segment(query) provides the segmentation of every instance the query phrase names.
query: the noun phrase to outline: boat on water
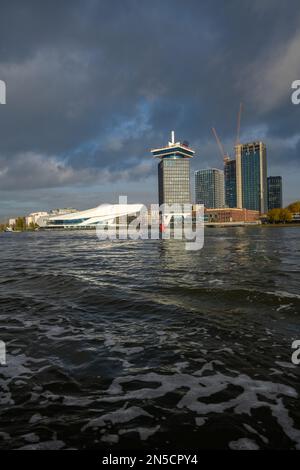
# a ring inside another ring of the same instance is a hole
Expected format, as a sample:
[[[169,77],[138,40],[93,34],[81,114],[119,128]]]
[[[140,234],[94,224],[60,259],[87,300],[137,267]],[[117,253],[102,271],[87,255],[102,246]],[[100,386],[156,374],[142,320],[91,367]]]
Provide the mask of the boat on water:
[[[4,231],[5,232],[11,233],[22,232],[19,230],[15,230],[10,227],[6,227]]]

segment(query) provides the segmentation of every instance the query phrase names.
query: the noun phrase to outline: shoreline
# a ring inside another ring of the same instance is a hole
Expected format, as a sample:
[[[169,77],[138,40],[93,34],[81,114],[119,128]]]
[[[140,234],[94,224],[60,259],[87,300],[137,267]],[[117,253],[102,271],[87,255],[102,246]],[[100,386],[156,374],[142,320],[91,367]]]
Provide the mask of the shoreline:
[[[204,225],[204,229],[211,228],[211,229],[226,228],[286,228],[300,228],[300,223],[276,224],[262,224],[226,223],[221,223],[211,224],[209,223]],[[69,228],[44,228],[44,227],[34,231],[30,230],[24,230],[7,232],[4,230],[0,231],[0,233],[11,233],[9,234],[18,233],[31,233],[52,231],[61,232],[88,231],[95,230],[95,227]]]
[[[241,224],[243,223],[239,224],[238,223],[234,224],[228,223],[229,224],[223,223],[219,223],[221,224],[211,224],[205,225],[205,228],[220,228],[233,227],[260,228],[281,228],[296,227],[300,228],[300,223],[277,224]]]

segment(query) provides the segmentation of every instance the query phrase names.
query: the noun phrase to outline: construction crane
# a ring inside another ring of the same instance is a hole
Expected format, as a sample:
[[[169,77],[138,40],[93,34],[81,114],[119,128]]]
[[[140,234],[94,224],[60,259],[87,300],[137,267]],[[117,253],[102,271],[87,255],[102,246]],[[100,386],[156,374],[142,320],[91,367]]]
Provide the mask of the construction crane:
[[[212,127],[212,131],[216,140],[218,146],[223,159],[224,163],[229,162],[230,158],[229,154],[225,152],[223,145],[214,127]],[[240,130],[242,111],[243,105],[241,102],[240,104],[237,121],[237,132],[235,145],[239,145],[240,141]]]
[[[239,112],[238,111],[237,128],[237,132],[236,141],[235,145],[239,145],[240,141],[240,127],[241,123],[242,107],[242,103],[240,103]]]
[[[224,163],[230,160],[230,156],[226,153],[218,135],[215,128],[213,127],[212,126],[212,131],[214,135],[218,146],[223,159]]]

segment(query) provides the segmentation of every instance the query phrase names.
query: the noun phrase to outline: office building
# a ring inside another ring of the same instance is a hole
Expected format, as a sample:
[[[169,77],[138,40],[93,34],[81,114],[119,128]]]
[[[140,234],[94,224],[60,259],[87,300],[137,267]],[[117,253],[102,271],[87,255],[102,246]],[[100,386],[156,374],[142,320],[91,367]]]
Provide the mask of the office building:
[[[16,225],[16,223],[17,219],[15,218],[10,218],[8,222],[9,227],[12,227]]]
[[[236,161],[233,159],[229,159],[229,158],[224,161],[224,171],[225,193],[225,203],[226,207],[232,208],[236,208],[237,206],[236,191]]]
[[[224,172],[219,169],[211,168],[213,169],[208,169],[200,170],[195,172],[195,200],[196,204],[203,204],[207,208],[222,208],[225,206],[224,185]]]
[[[222,209],[205,209],[204,219],[206,223],[260,223],[260,215],[259,211],[254,211],[246,209],[230,208],[226,208]]]
[[[260,211],[260,213],[266,213],[267,209],[267,172],[266,145],[262,142],[252,142],[250,143],[235,145],[236,161],[236,187],[237,207],[252,210]]]
[[[187,142],[176,142],[174,131],[172,131],[171,140],[167,146],[151,150],[152,155],[160,160],[158,166],[158,181],[159,205],[164,204],[190,204],[191,200],[190,193],[190,160],[194,155],[195,152],[190,148]]]
[[[44,225],[44,221],[47,220],[49,215],[48,212],[41,211],[43,212],[36,212],[32,213],[25,217],[26,225],[26,226],[30,226],[30,224],[39,225]]]
[[[268,210],[279,208],[282,208],[283,203],[282,200],[282,177],[280,176],[271,176],[267,178],[268,194]]]

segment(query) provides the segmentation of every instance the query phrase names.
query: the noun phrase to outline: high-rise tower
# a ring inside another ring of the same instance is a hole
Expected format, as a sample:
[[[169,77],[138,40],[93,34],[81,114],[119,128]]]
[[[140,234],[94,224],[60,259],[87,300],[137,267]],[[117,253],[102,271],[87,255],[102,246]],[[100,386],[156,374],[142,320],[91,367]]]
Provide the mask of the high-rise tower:
[[[196,204],[203,204],[207,208],[224,208],[225,203],[224,196],[224,172],[219,169],[211,168],[209,169],[199,170],[195,172],[195,194]]]
[[[280,176],[271,176],[267,178],[268,184],[268,210],[274,209],[277,208],[282,208],[283,203],[282,196],[282,177]]]
[[[236,160],[228,158],[224,160],[224,168],[225,190],[225,205],[230,208],[236,208],[237,206],[236,193]]]
[[[260,211],[261,213],[265,213],[267,210],[267,172],[266,145],[262,142],[253,142],[249,143],[235,145],[236,161],[236,189],[237,207]]]
[[[175,134],[173,130],[171,136],[171,140],[166,147],[150,150],[153,156],[160,159],[158,166],[158,178],[159,200],[159,205],[164,204],[191,204],[190,189],[190,160],[194,155],[195,152],[190,148],[188,142],[175,142]]]

